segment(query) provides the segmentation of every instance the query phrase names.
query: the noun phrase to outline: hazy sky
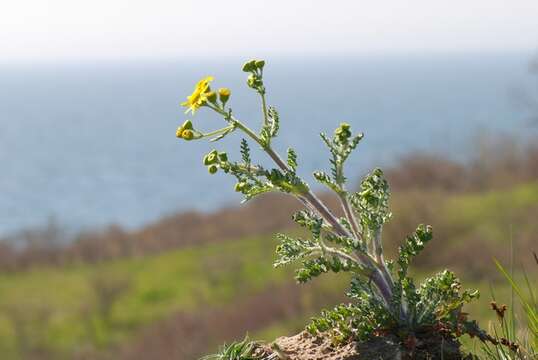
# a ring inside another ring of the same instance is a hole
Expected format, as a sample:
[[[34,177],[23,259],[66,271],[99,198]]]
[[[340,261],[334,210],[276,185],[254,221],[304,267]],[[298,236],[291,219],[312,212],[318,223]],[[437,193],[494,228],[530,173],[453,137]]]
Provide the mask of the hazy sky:
[[[292,0],[216,0],[158,0],[3,0],[0,9],[0,61],[50,61],[72,59],[204,56],[208,54],[247,57],[253,55],[314,53],[318,54],[351,53],[491,50],[526,50],[538,48],[538,0],[369,0],[326,0],[322,1]]]

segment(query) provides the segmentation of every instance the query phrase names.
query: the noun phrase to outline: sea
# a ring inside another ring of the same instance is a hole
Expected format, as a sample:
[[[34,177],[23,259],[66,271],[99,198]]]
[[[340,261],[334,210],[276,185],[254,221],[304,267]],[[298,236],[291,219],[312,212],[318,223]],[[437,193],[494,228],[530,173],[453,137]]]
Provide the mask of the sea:
[[[197,128],[209,131],[224,126],[224,120],[207,109],[201,109],[195,116],[187,115],[180,105],[199,78],[214,75],[214,87],[229,87],[232,91],[230,105],[237,117],[257,130],[262,120],[259,97],[246,86],[246,74],[240,70],[244,59],[209,57],[202,59],[167,59],[34,64],[0,64],[0,237],[56,223],[71,231],[98,229],[114,223],[127,229],[136,229],[178,211],[195,210],[205,212],[240,203],[241,197],[233,191],[234,180],[224,174],[209,175],[202,163],[202,156],[213,148],[228,150],[231,157],[237,158],[241,133],[235,133],[220,142],[193,141],[188,143],[175,138],[175,130],[185,119],[192,119]],[[482,53],[346,56],[275,57],[266,59],[265,78],[268,102],[280,112],[282,129],[274,142],[276,149],[283,153],[291,146],[298,152],[299,173],[309,179],[313,169],[328,169],[328,153],[318,136],[320,132],[331,133],[340,122],[350,123],[354,131],[364,132],[366,136],[348,162],[347,174],[351,182],[357,182],[360,176],[376,166],[385,167],[393,165],[406,154],[419,151],[444,155],[462,161],[472,156],[475,140],[485,134],[507,134],[524,137],[536,130],[526,120],[529,114],[522,99],[538,82],[529,72],[532,52],[504,53]],[[268,158],[251,143],[253,161],[269,166]]]

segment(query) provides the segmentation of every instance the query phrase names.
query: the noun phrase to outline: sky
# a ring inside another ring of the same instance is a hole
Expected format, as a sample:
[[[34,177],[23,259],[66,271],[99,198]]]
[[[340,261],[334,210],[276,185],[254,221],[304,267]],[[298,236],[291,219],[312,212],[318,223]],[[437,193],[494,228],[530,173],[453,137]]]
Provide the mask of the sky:
[[[457,51],[495,51],[528,50],[538,48],[538,0],[332,0],[328,1],[288,0],[199,0],[153,0],[149,1],[127,0],[3,0],[0,13],[0,59],[5,62],[24,62],[95,59],[109,59],[220,56],[240,57],[274,55],[309,55],[434,52]]]

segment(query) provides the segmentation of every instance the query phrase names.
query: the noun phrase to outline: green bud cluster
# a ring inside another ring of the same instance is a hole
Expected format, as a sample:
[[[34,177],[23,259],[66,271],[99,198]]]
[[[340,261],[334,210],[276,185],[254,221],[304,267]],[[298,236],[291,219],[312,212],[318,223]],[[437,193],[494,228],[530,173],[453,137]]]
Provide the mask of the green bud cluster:
[[[349,139],[352,135],[350,128],[350,125],[346,123],[341,123],[339,127],[336,129],[334,134],[335,136],[336,141],[340,143],[347,143]]]
[[[245,62],[242,68],[242,71],[247,72],[255,72],[263,70],[263,69],[265,65],[265,61],[263,60],[258,60],[255,59]]]
[[[220,152],[220,154],[217,150],[213,150],[206,155],[205,155],[203,159],[203,164],[207,167],[209,174],[215,174],[218,170],[219,167],[225,168],[228,161],[228,155],[224,152]]]
[[[176,137],[183,139],[187,141],[188,141],[201,138],[204,135],[200,133],[200,132],[193,128],[193,124],[192,124],[191,120],[186,120],[182,125],[177,128],[176,133]]]
[[[244,64],[242,70],[245,72],[250,73],[247,79],[247,85],[251,88],[257,90],[261,94],[265,93],[265,90],[263,82],[263,69],[265,65],[265,61],[261,60],[250,60]]]
[[[237,192],[239,192],[244,194],[248,193],[248,192],[252,187],[249,183],[240,181],[242,182],[235,183],[234,190]]]

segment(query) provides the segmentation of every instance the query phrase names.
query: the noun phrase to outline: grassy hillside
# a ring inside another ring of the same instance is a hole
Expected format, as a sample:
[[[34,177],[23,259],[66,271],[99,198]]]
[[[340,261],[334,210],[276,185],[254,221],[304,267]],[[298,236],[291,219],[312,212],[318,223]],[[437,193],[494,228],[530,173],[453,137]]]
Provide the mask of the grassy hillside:
[[[295,331],[303,325],[306,319],[321,308],[341,300],[346,281],[345,276],[324,278],[307,287],[291,286],[292,269],[272,269],[275,240],[270,236],[258,236],[190,246],[160,254],[104,261],[94,264],[82,263],[65,266],[41,266],[22,271],[0,273],[0,351],[6,359],[29,358],[69,358],[91,354],[92,358],[108,356],[143,359],[148,348],[139,348],[141,343],[162,347],[162,342],[154,342],[155,333],[162,338],[169,336],[179,355],[188,358],[213,349],[220,342],[249,330],[256,336],[267,339]],[[434,223],[436,237],[425,254],[418,259],[420,277],[430,271],[446,267],[458,269],[466,287],[479,287],[483,294],[481,302],[468,310],[484,323],[492,317],[488,308],[491,279],[496,278],[492,257],[509,260],[510,238],[514,241],[515,257],[524,261],[535,243],[534,234],[538,233],[538,183],[529,183],[509,188],[481,193],[442,195],[435,191],[418,195],[412,191],[401,193],[394,198],[394,221],[388,229],[389,247],[394,250],[404,234],[421,221]],[[272,318],[261,318],[256,322],[241,315],[243,309],[253,312],[272,311]],[[502,282],[494,284],[498,298],[508,299],[508,286]],[[174,336],[181,330],[181,324],[191,324],[188,341]],[[197,347],[188,348],[186,344],[194,342],[196,336],[203,339]]]
[[[14,359],[19,353],[37,350],[57,356],[70,354],[73,350],[88,347],[103,348],[124,341],[145,325],[165,318],[176,312],[202,312],[208,309],[221,307],[257,293],[269,287],[280,287],[290,282],[292,276],[289,270],[272,268],[272,255],[276,242],[270,237],[253,237],[222,243],[197,246],[149,257],[112,261],[97,265],[74,265],[67,268],[40,268],[18,273],[7,273],[0,275],[0,310],[0,352]],[[342,281],[332,281],[325,284],[329,289],[342,289]],[[27,338],[29,343],[20,342]]]

